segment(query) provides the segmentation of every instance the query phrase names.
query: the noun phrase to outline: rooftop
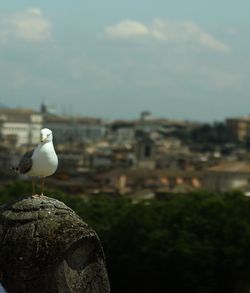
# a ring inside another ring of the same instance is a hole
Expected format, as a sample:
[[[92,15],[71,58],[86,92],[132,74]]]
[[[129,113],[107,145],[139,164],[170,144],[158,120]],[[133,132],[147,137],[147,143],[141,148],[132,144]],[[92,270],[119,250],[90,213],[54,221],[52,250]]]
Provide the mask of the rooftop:
[[[218,165],[211,167],[208,169],[209,171],[222,172],[232,172],[247,173],[249,172],[250,174],[250,163],[246,162],[236,161],[238,162],[222,162]]]
[[[10,109],[0,108],[0,120],[6,121],[4,120],[6,120],[9,122],[25,122],[25,123],[31,119],[29,118],[33,115],[41,115],[40,113],[31,109],[27,108],[20,108]]]
[[[71,123],[88,124],[102,124],[102,120],[97,118],[83,117],[69,117],[58,115],[54,115],[48,114],[50,115],[45,115],[44,118],[45,122],[66,123]]]

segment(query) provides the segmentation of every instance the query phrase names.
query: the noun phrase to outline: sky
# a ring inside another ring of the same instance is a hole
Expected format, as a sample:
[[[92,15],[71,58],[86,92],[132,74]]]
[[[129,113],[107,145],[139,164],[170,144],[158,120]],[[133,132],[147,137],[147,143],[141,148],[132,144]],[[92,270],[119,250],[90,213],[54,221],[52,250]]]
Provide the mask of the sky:
[[[174,0],[128,0],[124,1],[114,0],[34,1],[10,0],[0,4],[0,105],[11,107],[26,107],[38,109],[43,101],[54,106],[57,112],[72,115],[91,116],[112,119],[133,119],[139,117],[141,111],[147,110],[151,112],[153,117],[211,122],[223,120],[228,117],[250,115],[250,0]]]

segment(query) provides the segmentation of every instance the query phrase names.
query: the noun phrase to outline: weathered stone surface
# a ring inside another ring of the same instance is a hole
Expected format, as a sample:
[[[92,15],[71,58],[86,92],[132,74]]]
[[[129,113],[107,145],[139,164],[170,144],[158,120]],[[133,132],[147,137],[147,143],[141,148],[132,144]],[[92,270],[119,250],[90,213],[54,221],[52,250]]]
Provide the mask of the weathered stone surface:
[[[0,270],[2,277],[1,281],[9,293],[40,293],[49,292],[53,293],[60,292],[71,293],[86,292],[101,293],[109,292],[109,283],[106,270],[103,251],[97,234],[85,223],[76,215],[74,211],[61,202],[52,198],[43,196],[36,198],[27,197],[17,201],[0,207]]]

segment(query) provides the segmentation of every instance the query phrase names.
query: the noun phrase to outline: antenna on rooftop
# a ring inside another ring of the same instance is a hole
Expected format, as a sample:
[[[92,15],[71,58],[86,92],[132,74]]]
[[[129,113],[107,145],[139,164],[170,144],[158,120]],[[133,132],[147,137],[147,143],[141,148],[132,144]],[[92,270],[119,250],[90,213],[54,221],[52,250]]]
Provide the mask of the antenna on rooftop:
[[[49,105],[46,99],[44,98],[43,97],[42,102],[40,108],[40,112],[43,114],[51,114],[55,113],[55,105]]]
[[[42,102],[40,106],[40,112],[43,114],[47,114],[47,109],[48,111],[47,106],[47,104],[44,98],[43,97]]]

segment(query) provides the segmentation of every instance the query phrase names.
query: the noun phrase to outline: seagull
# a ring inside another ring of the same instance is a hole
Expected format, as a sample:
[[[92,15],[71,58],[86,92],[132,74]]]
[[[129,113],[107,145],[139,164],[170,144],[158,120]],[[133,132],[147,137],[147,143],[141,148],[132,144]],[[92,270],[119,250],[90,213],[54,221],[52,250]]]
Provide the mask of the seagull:
[[[21,159],[19,164],[16,170],[22,174],[26,174],[32,177],[32,197],[40,196],[35,193],[34,177],[42,178],[41,189],[41,196],[43,196],[45,182],[45,178],[54,174],[57,168],[58,164],[58,160],[53,144],[53,138],[52,131],[46,127],[41,130],[40,143],[36,147],[30,151],[26,152]]]

